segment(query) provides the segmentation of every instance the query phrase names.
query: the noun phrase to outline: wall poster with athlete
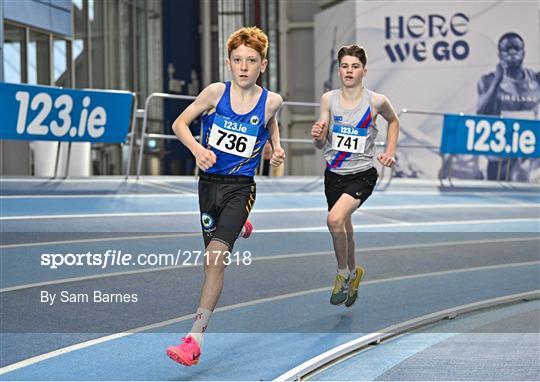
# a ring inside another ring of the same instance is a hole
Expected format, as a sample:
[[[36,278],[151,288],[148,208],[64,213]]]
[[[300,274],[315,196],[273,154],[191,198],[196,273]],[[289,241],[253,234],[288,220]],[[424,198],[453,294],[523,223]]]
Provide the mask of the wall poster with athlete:
[[[314,99],[318,99],[329,83],[337,83],[337,70],[332,70],[331,51],[342,45],[356,43],[364,46],[369,53],[365,83],[366,87],[379,90],[390,97],[396,110],[404,109],[442,113],[464,113],[538,120],[540,116],[540,3],[507,1],[463,2],[417,2],[413,8],[407,2],[387,3],[348,0],[322,11],[315,16],[315,90]],[[400,116],[401,128],[395,175],[402,177],[435,178],[448,170],[439,156],[443,116],[408,113]],[[540,160],[536,158],[520,158],[502,159],[486,156],[459,155],[453,160],[452,177],[468,179],[508,179],[514,181],[540,182]],[[385,138],[384,130],[379,138],[382,142]]]

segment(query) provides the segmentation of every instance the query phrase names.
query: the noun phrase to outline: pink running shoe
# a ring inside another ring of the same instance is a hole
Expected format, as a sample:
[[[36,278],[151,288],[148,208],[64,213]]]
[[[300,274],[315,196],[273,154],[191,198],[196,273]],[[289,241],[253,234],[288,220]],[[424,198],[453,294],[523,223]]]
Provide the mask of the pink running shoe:
[[[245,238],[245,239],[249,238],[253,230],[253,226],[249,219],[247,219],[243,227],[241,233],[240,231],[239,237]]]
[[[188,336],[182,339],[183,342],[177,346],[171,346],[167,348],[167,354],[173,361],[177,362],[186,366],[190,366],[198,364],[200,355],[200,347],[196,339],[191,336]]]

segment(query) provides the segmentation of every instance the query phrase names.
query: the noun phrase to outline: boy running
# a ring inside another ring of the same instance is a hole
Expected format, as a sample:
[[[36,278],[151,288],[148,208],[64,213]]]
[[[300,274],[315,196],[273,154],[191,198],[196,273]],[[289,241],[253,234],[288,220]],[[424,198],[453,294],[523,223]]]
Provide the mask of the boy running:
[[[219,298],[223,285],[226,256],[232,251],[235,241],[246,224],[245,230],[249,232],[251,225],[247,219],[255,201],[256,187],[253,176],[259,164],[264,145],[268,139],[272,147],[271,165],[278,166],[284,162],[285,154],[280,144],[276,114],[283,101],[281,96],[257,85],[256,81],[265,70],[267,65],[268,38],[263,31],[256,27],[240,28],[230,36],[227,42],[228,57],[226,61],[232,80],[225,83],[214,83],[205,88],[193,103],[185,109],[173,124],[173,130],[181,142],[193,153],[197,165],[201,170],[198,189],[202,228],[206,251],[204,263],[205,278],[193,326],[180,345],[168,347],[167,356],[187,367],[198,363],[207,325]],[[203,134],[201,144],[194,139],[188,127],[191,121],[203,114]]]
[[[353,226],[351,217],[353,212],[368,199],[374,189],[378,176],[377,170],[373,166],[375,139],[377,134],[376,119],[380,115],[388,122],[386,151],[377,155],[377,159],[383,166],[392,167],[395,163],[395,154],[399,129],[399,120],[392,106],[387,98],[364,87],[363,80],[367,73],[367,55],[364,48],[354,45],[341,47],[338,53],[338,74],[342,88],[324,93],[321,98],[319,120],[312,126],[311,135],[317,148],[323,150],[327,166],[325,173],[325,191],[328,207],[327,225],[331,234],[338,267],[334,288],[330,300],[331,304],[338,305],[345,303],[348,308],[356,301],[358,288],[365,270],[355,264],[355,248]]]

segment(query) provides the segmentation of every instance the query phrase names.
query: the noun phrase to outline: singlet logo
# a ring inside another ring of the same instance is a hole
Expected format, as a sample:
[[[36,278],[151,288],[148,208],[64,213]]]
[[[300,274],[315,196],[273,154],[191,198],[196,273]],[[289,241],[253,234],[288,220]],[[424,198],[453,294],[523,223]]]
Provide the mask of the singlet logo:
[[[203,213],[201,217],[201,220],[202,224],[205,229],[209,229],[213,227],[214,225],[214,219],[209,215],[205,213]]]
[[[336,116],[338,115],[334,116],[334,121],[338,122],[343,120],[343,117],[341,116]]]
[[[256,115],[252,115],[254,116],[251,116],[250,120],[250,124],[255,125],[257,125],[259,122],[259,117]]]

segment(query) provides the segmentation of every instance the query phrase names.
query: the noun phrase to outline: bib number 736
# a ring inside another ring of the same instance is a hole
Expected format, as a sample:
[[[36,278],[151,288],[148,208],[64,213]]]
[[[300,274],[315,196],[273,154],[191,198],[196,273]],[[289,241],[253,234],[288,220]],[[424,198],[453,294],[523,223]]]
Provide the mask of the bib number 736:
[[[226,149],[231,150],[235,150],[239,153],[244,153],[247,148],[247,144],[248,140],[247,137],[237,135],[233,133],[228,133],[222,130],[218,130],[217,132],[220,136],[216,142],[217,146],[223,145]]]
[[[253,152],[257,137],[258,131],[258,126],[242,123],[237,121],[225,120],[221,115],[216,115],[214,118],[214,122],[210,133],[209,142],[210,146],[221,151],[238,156],[246,158],[250,158]]]

